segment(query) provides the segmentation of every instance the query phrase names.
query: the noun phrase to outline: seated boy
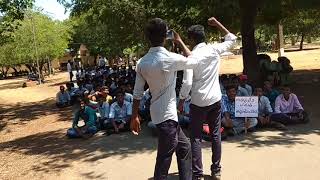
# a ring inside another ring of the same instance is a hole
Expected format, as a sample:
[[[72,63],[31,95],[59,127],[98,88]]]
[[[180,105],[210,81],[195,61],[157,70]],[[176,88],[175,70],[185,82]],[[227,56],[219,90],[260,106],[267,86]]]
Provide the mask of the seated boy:
[[[235,76],[237,77],[233,77],[232,79],[232,83],[231,81],[232,86],[235,86],[236,90],[236,95],[239,96],[250,96],[248,91],[246,91],[248,90],[240,86],[239,79],[239,77]]]
[[[71,99],[69,93],[68,94],[65,90],[65,87],[64,86],[60,86],[60,91],[57,93],[56,98],[56,103],[57,107],[61,108],[69,106],[71,103]]]
[[[278,122],[276,122],[271,118],[273,113],[273,109],[272,108],[269,100],[267,97],[263,96],[263,92],[262,88],[255,88],[254,93],[255,96],[258,96],[259,100],[259,106],[258,111],[259,109],[258,126],[261,127],[272,127],[276,128],[280,130],[286,130],[285,126],[282,124]]]
[[[253,91],[252,92],[252,87],[249,85],[247,83],[248,78],[247,75],[240,75],[239,78],[240,87],[241,87],[245,89],[246,89],[250,97],[252,95]]]
[[[265,81],[264,84],[264,94],[269,100],[272,108],[274,109],[276,97],[277,98],[280,94],[277,90],[273,89],[272,84],[270,81]]]
[[[109,117],[113,126],[115,132],[117,133],[120,131],[126,131],[130,129],[130,124],[129,126],[131,116],[132,114],[132,107],[130,103],[124,100],[125,93],[123,92],[125,91],[118,91],[116,95],[116,97],[117,101],[112,104],[110,108],[110,110]]]
[[[290,87],[286,86],[284,86],[281,94],[276,98],[275,105],[275,114],[273,114],[272,118],[276,121],[282,123],[286,125],[288,124],[307,123],[309,120],[308,114],[305,112],[297,97],[294,93],[291,93],[291,91]]]
[[[84,138],[88,138],[94,135],[97,131],[96,122],[97,118],[96,114],[96,110],[95,110],[90,107],[86,105],[89,103],[84,101],[86,100],[80,100],[80,108],[79,112],[75,113],[75,115],[73,121],[72,128],[67,130],[67,136],[71,138],[77,138],[81,137]],[[81,117],[84,121],[84,126],[79,126],[78,124]]]
[[[247,123],[245,123],[245,118],[239,118],[235,117],[235,98],[237,94],[237,88],[234,86],[226,86],[227,96],[223,96],[222,99],[222,111],[223,115],[222,124],[226,129],[230,129],[228,131],[233,134],[239,134],[245,130],[247,127],[247,129],[251,129],[255,127],[256,126],[258,122],[256,118],[247,118]]]
[[[105,99],[102,95],[98,95],[97,98],[98,103],[98,107],[97,116],[100,128],[101,129],[105,129],[113,127],[109,125],[111,125],[111,124],[109,120],[109,116],[110,108],[109,103],[105,101]]]

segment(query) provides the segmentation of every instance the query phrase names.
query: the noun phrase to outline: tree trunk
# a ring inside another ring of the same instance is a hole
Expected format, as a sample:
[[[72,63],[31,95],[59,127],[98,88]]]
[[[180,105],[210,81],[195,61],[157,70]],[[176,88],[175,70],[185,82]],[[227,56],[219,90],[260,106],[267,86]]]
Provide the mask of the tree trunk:
[[[240,7],[241,21],[241,33],[242,37],[243,55],[243,64],[244,68],[243,73],[247,75],[250,83],[253,85],[262,85],[260,69],[259,64],[257,57],[257,49],[255,39],[255,29],[254,25],[257,14],[258,2],[255,0],[239,0]]]
[[[300,49],[298,50],[303,50],[304,37],[305,37],[304,33],[302,33],[301,38],[300,45]]]
[[[31,74],[33,71],[33,66],[30,64],[25,64],[25,65]]]
[[[18,74],[18,69],[17,71],[16,67],[12,66],[14,67],[10,67],[15,71],[15,76],[19,75]]]

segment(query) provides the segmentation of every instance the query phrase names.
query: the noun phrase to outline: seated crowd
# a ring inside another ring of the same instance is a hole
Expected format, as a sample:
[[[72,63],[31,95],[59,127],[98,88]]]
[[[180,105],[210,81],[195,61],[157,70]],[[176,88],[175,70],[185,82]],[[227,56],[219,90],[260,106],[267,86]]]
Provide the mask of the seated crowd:
[[[133,90],[135,79],[135,72],[131,66],[127,67],[123,66],[119,67],[110,68],[106,66],[100,66],[95,69],[90,69],[82,70],[77,72],[77,82],[67,82],[66,87],[60,85],[60,90],[57,94],[56,99],[56,103],[57,107],[62,108],[72,105],[73,117],[72,127],[67,132],[67,136],[71,138],[87,138],[92,136],[100,130],[105,130],[107,135],[131,130],[130,129],[130,121],[132,113],[133,94]],[[308,115],[304,110],[298,98],[291,90],[289,86],[283,86],[278,89],[273,87],[273,83],[269,81],[265,81],[263,87],[252,87],[247,83],[248,79],[246,75],[220,75],[220,85],[222,94],[222,129],[223,135],[237,135],[242,133],[247,130],[253,130],[266,127],[282,130],[286,130],[286,125],[301,123],[307,123],[309,120]],[[257,96],[259,99],[259,116],[255,118],[250,117],[246,118],[241,118],[235,117],[235,98],[238,96]],[[150,111],[151,95],[147,85],[142,99],[140,102],[140,115],[142,120],[148,123],[148,127],[155,131],[155,125],[151,122]],[[183,113],[178,111],[179,122],[182,128],[187,128],[190,123],[189,114],[189,108],[191,101],[191,96],[184,101]],[[177,100],[179,93],[179,88],[182,82],[177,79]],[[207,129],[204,124],[204,134],[209,134]]]

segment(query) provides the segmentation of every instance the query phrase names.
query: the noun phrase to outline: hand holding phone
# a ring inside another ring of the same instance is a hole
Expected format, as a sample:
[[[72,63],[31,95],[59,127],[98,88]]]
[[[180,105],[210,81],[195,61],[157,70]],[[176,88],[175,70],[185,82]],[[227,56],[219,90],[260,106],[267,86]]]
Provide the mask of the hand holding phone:
[[[174,34],[173,30],[168,30],[167,32],[166,39],[169,40],[173,40],[174,38]]]

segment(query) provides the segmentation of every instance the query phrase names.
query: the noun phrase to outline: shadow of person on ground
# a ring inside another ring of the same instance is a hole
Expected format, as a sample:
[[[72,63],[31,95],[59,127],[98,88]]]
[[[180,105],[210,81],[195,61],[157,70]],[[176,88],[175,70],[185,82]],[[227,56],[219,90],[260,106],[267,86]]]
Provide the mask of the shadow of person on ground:
[[[93,162],[110,157],[124,159],[132,155],[140,153],[151,153],[155,151],[157,146],[154,138],[147,136],[143,133],[139,136],[133,136],[130,132],[116,135],[106,136],[99,134],[88,140],[78,139],[68,139],[65,135],[67,129],[60,129],[60,130],[45,132],[32,135],[16,139],[11,141],[0,143],[0,152],[9,152],[33,156],[44,156],[46,157],[44,161],[40,161],[36,164],[32,165],[32,170],[38,172],[58,172],[66,168],[71,166],[73,161],[89,162]]]
[[[63,108],[57,108],[55,104],[55,99],[53,98],[49,98],[38,102],[26,103],[18,103],[10,105],[6,104],[1,104],[0,102],[0,131],[6,127],[9,123],[16,124],[23,124],[33,120],[35,120],[45,116],[52,115],[57,115],[57,120],[60,121],[71,121],[72,117],[72,112],[71,107]]]

